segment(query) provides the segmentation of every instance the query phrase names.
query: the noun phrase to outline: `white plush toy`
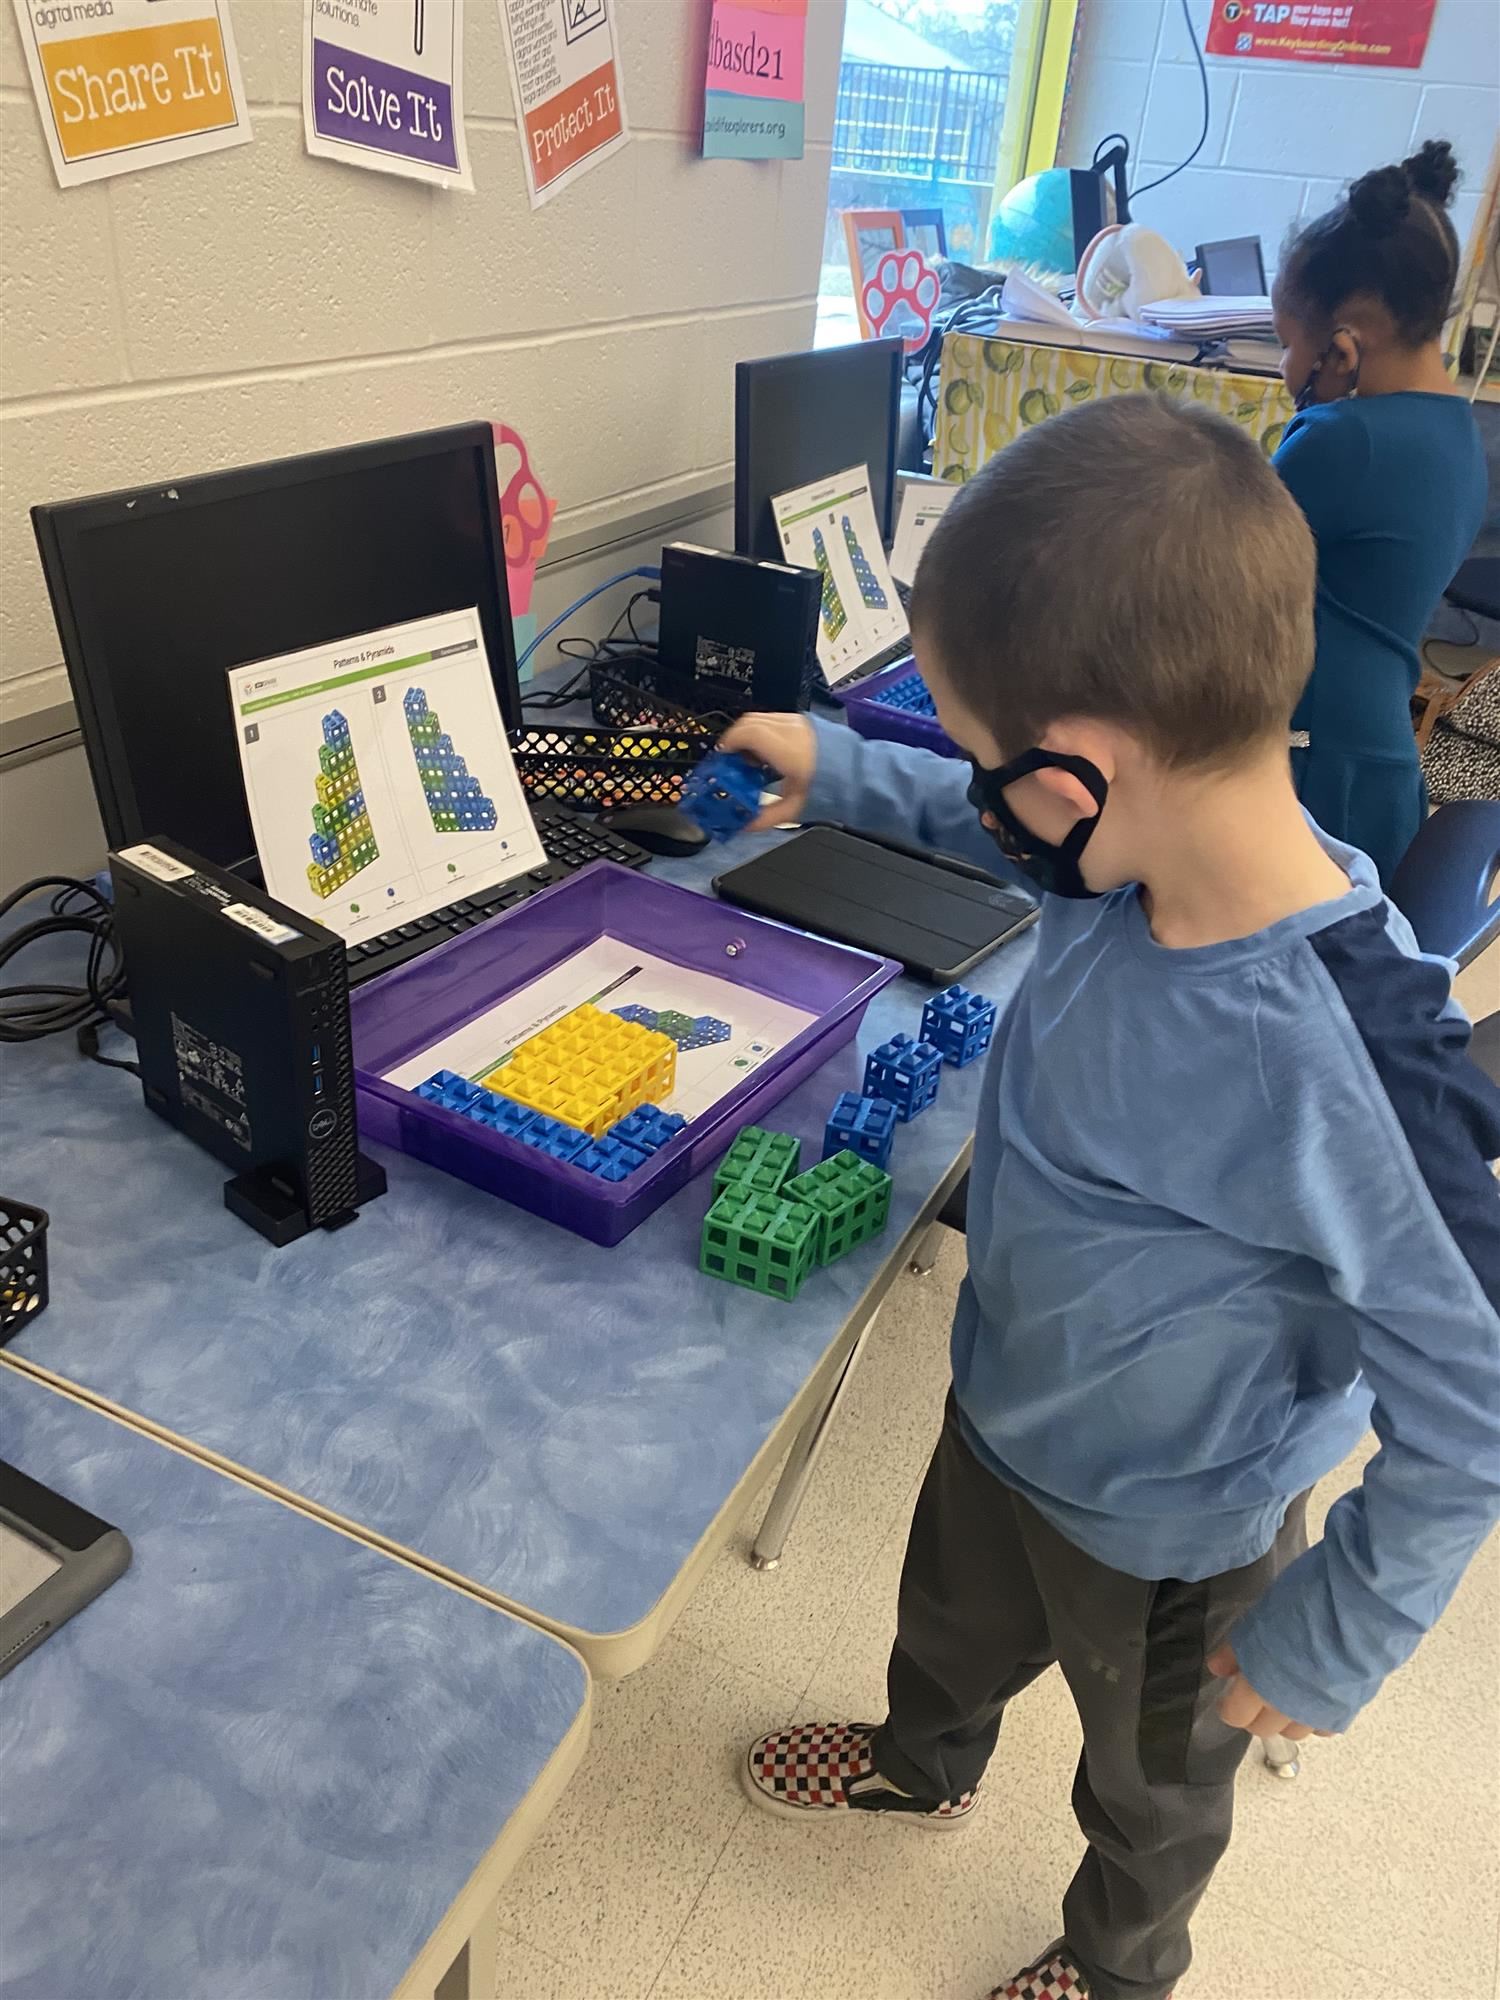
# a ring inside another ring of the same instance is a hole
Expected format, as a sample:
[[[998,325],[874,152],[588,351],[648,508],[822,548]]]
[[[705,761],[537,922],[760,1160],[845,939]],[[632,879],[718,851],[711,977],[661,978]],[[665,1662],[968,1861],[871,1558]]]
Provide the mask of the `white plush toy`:
[[[1177,252],[1160,234],[1139,224],[1110,224],[1091,240],[1079,262],[1076,281],[1077,309],[1089,319],[1137,318],[1140,307],[1166,299],[1195,297],[1198,289]]]

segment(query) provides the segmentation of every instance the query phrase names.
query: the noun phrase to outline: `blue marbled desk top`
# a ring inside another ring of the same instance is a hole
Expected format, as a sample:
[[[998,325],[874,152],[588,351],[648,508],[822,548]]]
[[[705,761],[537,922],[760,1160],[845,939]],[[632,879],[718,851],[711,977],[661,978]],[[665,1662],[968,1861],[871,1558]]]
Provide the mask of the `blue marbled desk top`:
[[[586,1696],[582,1663],[556,1641],[17,1373],[0,1368],[0,1455],[127,1533],[134,1561],[121,1578],[0,1682],[0,1993],[8,2000],[380,2000],[393,1991],[577,1718]]]
[[[700,1275],[696,1255],[710,1181],[702,1176],[614,1250],[600,1249],[407,1157],[379,1150],[391,1187],[348,1228],[274,1251],[222,1207],[222,1166],[145,1110],[136,1080],[78,1060],[68,1038],[0,1051],[0,1112],[7,1192],[50,1211],[51,1303],[11,1351],[557,1624],[591,1635],[629,1630],[652,1611],[971,1135],[981,1066],[944,1071],[939,1102],[897,1133],[891,1226],[885,1235],[812,1279],[789,1306]],[[900,1030],[916,1033],[927,987],[904,977],[875,999],[857,1037],[768,1116],[818,1155],[827,1114],[839,1091],[860,1088],[864,1053]],[[1012,994],[1033,950],[1026,936],[980,965],[971,983],[999,1000]],[[746,836],[705,856],[656,864],[671,879],[699,886],[754,849]]]

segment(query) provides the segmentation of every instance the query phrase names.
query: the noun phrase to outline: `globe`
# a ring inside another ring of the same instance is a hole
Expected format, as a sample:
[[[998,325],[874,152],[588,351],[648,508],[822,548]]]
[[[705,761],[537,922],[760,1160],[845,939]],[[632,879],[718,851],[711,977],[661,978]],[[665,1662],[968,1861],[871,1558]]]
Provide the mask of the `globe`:
[[[1073,238],[1071,187],[1067,169],[1047,169],[1020,182],[1003,198],[991,221],[988,242],[988,260],[1022,263],[1060,274],[1072,274],[1077,262]]]

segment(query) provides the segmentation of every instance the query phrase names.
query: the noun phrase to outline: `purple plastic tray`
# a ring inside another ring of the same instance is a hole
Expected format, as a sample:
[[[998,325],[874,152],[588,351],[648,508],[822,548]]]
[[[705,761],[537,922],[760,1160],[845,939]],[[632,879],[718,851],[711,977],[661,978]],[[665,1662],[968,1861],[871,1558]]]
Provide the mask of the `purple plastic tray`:
[[[355,991],[351,1005],[361,1132],[602,1245],[613,1246],[726,1150],[738,1130],[761,1116],[853,1036],[870,1000],[902,970],[895,962],[785,928],[683,888],[600,861],[580,873]],[[605,1182],[383,1080],[383,1074],[605,934],[687,968],[707,972],[817,1015],[813,1023],[621,1183]]]
[[[855,686],[841,697],[850,727],[867,738],[890,740],[926,749],[946,757],[957,758],[963,755],[935,718],[917,714],[891,704],[885,697],[906,682],[920,682],[920,675],[909,659],[901,661]]]

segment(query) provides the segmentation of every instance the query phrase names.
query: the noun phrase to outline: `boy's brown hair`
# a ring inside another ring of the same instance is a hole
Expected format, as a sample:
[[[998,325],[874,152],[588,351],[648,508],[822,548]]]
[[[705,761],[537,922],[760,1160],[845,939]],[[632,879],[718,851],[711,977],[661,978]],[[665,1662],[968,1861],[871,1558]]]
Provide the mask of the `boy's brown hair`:
[[[932,533],[915,578],[910,614],[918,656],[929,647],[959,696],[1011,756],[1037,745],[1049,724],[1069,716],[1107,720],[1131,729],[1162,762],[1171,766],[1228,765],[1285,731],[1312,664],[1315,548],[1306,520],[1248,433],[1184,397],[1133,395],[1103,399],[1043,421],[994,457],[957,495]]]

